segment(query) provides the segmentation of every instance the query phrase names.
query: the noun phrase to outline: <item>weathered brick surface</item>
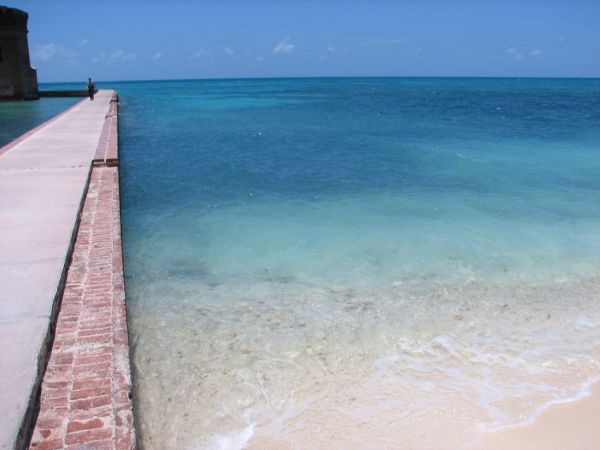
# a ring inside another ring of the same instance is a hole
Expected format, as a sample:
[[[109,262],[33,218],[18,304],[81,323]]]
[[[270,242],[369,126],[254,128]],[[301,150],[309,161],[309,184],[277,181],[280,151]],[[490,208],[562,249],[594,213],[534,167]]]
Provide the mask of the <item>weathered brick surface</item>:
[[[54,343],[42,385],[40,409],[29,449],[85,448],[90,449],[134,449],[135,443],[131,397],[131,383],[124,286],[121,239],[118,166],[95,166],[92,170],[90,181],[56,326]],[[105,129],[97,149],[108,149],[111,138],[115,143],[114,154],[100,152],[106,162],[111,155],[117,156],[116,101],[110,104],[115,117],[107,114]]]
[[[117,132],[118,128],[118,97],[114,94],[110,104],[109,110],[106,116],[104,125],[101,134],[100,142],[94,157],[94,165],[102,166],[107,165],[117,165],[118,161],[118,136]]]

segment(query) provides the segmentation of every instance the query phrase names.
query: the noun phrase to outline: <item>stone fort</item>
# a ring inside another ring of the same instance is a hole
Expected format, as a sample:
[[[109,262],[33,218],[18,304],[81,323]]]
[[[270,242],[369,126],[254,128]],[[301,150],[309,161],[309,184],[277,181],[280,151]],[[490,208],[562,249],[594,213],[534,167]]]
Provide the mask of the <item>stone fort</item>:
[[[30,63],[27,33],[28,14],[18,9],[0,6],[0,99],[22,99],[29,100],[39,98],[36,69],[31,68]]]

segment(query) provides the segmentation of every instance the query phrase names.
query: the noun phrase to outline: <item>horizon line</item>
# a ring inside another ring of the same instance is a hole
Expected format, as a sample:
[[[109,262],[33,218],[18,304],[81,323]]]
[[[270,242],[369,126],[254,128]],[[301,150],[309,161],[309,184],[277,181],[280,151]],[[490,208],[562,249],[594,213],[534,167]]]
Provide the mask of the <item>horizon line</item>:
[[[236,80],[266,80],[289,79],[348,79],[371,78],[387,78],[394,79],[405,78],[409,79],[426,78],[441,78],[464,79],[548,79],[583,80],[600,80],[600,76],[485,76],[469,75],[465,76],[445,75],[351,75],[345,76],[332,75],[330,76],[269,76],[225,77],[189,78],[170,78],[158,79],[150,78],[146,79],[94,80],[95,82],[102,83],[139,82],[181,81],[213,81]],[[81,80],[72,80],[70,81],[40,81],[39,84],[81,83]]]

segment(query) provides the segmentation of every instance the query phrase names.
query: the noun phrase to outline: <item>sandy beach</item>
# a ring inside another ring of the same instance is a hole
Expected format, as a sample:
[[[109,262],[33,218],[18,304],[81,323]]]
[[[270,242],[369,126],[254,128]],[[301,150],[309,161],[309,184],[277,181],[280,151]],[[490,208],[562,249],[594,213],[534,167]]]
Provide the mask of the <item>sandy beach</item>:
[[[600,448],[600,383],[596,383],[591,390],[591,395],[572,402],[554,405],[543,411],[537,419],[530,425],[520,426],[490,433],[478,444],[470,448],[470,450],[541,450],[591,450]]]
[[[58,448],[252,450],[532,450],[600,450],[600,26],[600,0],[572,1],[270,1],[176,2],[159,6],[139,0],[93,3],[13,0],[0,8],[0,303],[0,338],[4,351],[0,366],[0,450]]]

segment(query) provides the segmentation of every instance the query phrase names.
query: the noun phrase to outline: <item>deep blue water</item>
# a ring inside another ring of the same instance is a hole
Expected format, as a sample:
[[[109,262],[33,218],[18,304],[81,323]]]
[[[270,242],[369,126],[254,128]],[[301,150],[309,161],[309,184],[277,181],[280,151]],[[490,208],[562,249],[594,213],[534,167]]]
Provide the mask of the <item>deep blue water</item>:
[[[124,140],[137,143],[123,155],[128,169],[143,154],[147,169],[143,178],[157,178],[142,187],[152,186],[153,201],[183,200],[196,205],[198,192],[196,175],[200,169],[207,185],[216,185],[215,190],[200,194],[208,203],[246,201],[249,189],[260,195],[305,199],[321,196],[349,195],[373,191],[430,192],[496,192],[515,183],[522,186],[555,187],[570,182],[596,189],[600,182],[583,157],[596,154],[599,135],[600,105],[599,81],[589,80],[344,79],[183,82],[126,84],[120,89],[123,101]],[[457,152],[472,158],[490,158],[491,168],[484,166],[475,171],[472,164],[457,157]],[[156,162],[161,166],[160,176],[153,175],[152,168]],[[139,122],[131,129],[127,126],[130,117]],[[565,173],[564,160],[575,170]],[[154,127],[168,132],[146,133]],[[149,151],[148,141],[156,151]],[[560,144],[568,144],[566,152]]]
[[[418,448],[440,448],[432,434],[459,443],[472,438],[479,430],[519,422],[548,402],[570,398],[600,374],[599,304],[600,253],[600,80],[546,79],[335,78],[325,79],[208,80],[101,83],[97,86],[118,88],[120,99],[120,168],[127,297],[134,369],[137,421],[142,442],[149,448],[240,447],[252,439],[278,439],[301,448],[322,446],[334,442],[349,447],[389,442],[390,437]],[[387,423],[382,436],[363,424]]]
[[[0,147],[8,143],[33,128],[48,120],[68,108],[79,100],[74,98],[49,98],[35,101],[0,102]]]
[[[594,227],[600,216],[598,193],[600,186],[600,82],[596,80],[446,79],[382,79],[307,79],[149,82],[118,85],[122,100],[121,121],[124,232],[127,252],[137,244],[149,251],[146,239],[163,240],[165,232],[189,251],[195,246],[206,271],[219,273],[270,269],[289,263],[291,275],[298,258],[325,259],[324,265],[336,264],[345,270],[356,263],[354,253],[369,251],[380,254],[384,267],[365,268],[374,271],[400,270],[397,264],[412,265],[396,252],[413,256],[423,244],[433,259],[464,255],[463,265],[493,249],[493,259],[508,258],[507,265],[521,272],[532,258],[548,259],[549,266],[570,261],[583,270],[595,270],[599,242]],[[579,235],[560,236],[564,224],[582,228]],[[244,268],[231,266],[232,261],[222,261],[230,250],[232,258],[243,259]],[[144,273],[163,270],[144,257]],[[521,240],[525,251],[512,262],[510,254]],[[475,238],[473,227],[488,243],[467,242]],[[280,253],[290,251],[273,259],[260,252]],[[318,242],[314,252],[305,247]],[[402,235],[409,236],[411,241],[402,243]],[[370,241],[355,249],[361,239]],[[555,252],[564,252],[560,262]]]

